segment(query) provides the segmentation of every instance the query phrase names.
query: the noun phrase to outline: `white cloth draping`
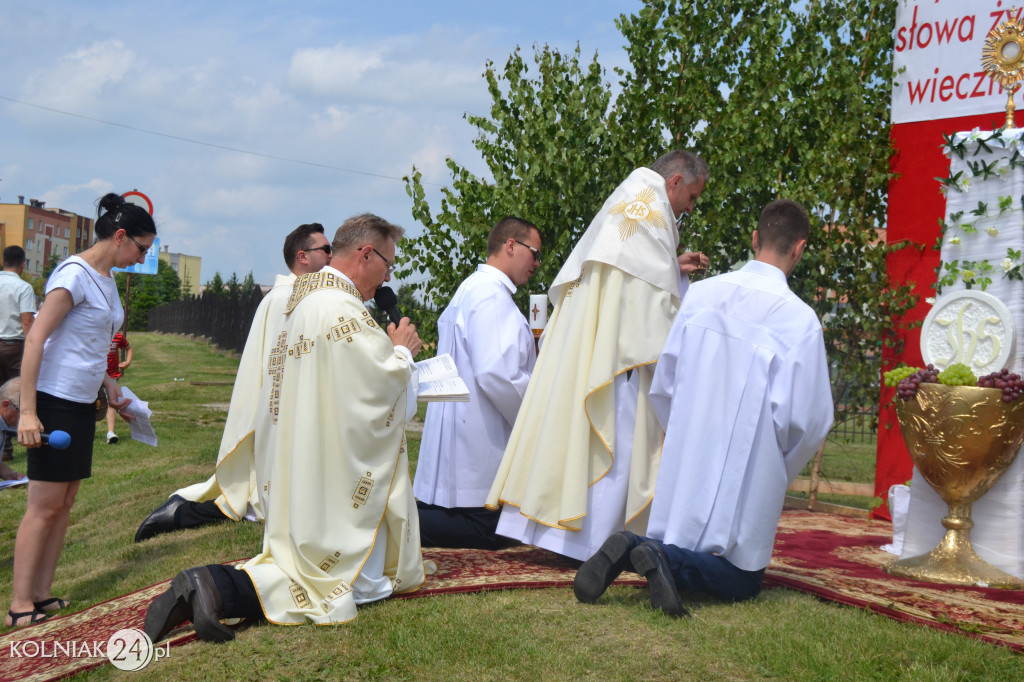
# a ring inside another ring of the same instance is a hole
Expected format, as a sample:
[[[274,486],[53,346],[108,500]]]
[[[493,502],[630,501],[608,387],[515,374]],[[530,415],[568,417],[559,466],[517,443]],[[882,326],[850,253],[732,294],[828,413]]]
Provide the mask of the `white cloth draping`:
[[[287,322],[271,355],[275,402],[263,407],[264,420],[273,424],[269,434],[273,443],[256,472],[266,521],[262,551],[243,566],[256,587],[264,613],[271,622],[289,624],[309,621],[319,624],[342,622],[356,618],[356,604],[419,587],[426,578],[420,548],[418,518],[410,480],[404,429],[408,412],[408,385],[413,369],[407,350],[396,348],[368,313],[356,288],[341,272],[329,267],[297,278],[286,312]]]
[[[787,486],[812,457],[827,435],[833,421],[833,406],[821,325],[812,309],[789,290],[784,273],[772,265],[751,260],[742,269],[693,284],[683,302],[658,362],[650,395],[654,410],[666,431],[647,535],[686,549],[720,555],[740,569],[752,571],[768,566]]]
[[[635,170],[609,197],[555,279],[549,294],[555,306],[545,330],[536,367],[486,503],[490,509],[505,504],[497,529],[498,533],[582,560],[589,558],[609,535],[626,527],[643,533],[660,455],[662,432],[646,398],[654,365],[678,307],[682,286],[676,254],[679,238],[663,177],[645,168]],[[626,424],[625,411],[633,415]]]
[[[459,287],[438,322],[438,354],[449,353],[469,390],[469,402],[437,402],[428,404],[414,483],[415,496],[423,502],[444,507],[482,507],[492,484],[527,387],[536,359],[533,336],[528,323],[512,298],[517,288],[506,275],[492,266],[482,264]]]
[[[992,281],[985,291],[996,296],[1008,307],[1014,321],[1016,339],[1008,364],[1011,371],[1024,375],[1024,344],[1020,338],[1024,331],[1024,282],[1004,278],[1002,265],[1009,249],[1024,251],[1024,213],[1020,202],[1024,191],[1024,169],[1009,164],[1015,153],[1024,154],[1021,128],[1002,132],[1000,139],[986,142],[989,151],[979,147],[977,138],[991,133],[964,132],[955,134],[954,142],[968,142],[964,158],[951,157],[950,177],[960,173],[959,187],[965,191],[951,189],[947,192],[946,215],[947,227],[941,248],[942,262],[987,260],[994,269],[990,274]],[[1024,456],[1018,455],[1014,462],[986,495],[973,504],[971,539],[973,547],[980,557],[1004,571],[1024,580]],[[936,546],[945,532],[940,520],[949,512],[947,506],[915,468],[910,491],[910,500],[902,556],[906,558],[928,552]],[[975,176],[968,164],[994,165],[995,174],[987,179]],[[999,216],[998,202],[1004,197],[1012,198],[1011,208]],[[963,281],[943,289],[943,293],[964,289]],[[986,207],[986,217],[972,215],[981,203]],[[973,226],[973,233],[961,227],[965,223]]]
[[[296,275],[276,275],[273,288],[265,295],[256,310],[239,364],[224,427],[218,455],[216,473],[207,481],[189,486],[174,492],[185,499],[196,502],[215,500],[218,507],[227,517],[237,521],[243,516],[248,519],[262,522],[264,517],[260,506],[255,474],[256,470],[254,440],[258,422],[263,417],[260,407],[269,402],[269,382],[264,386],[270,352],[276,344],[277,337],[284,328],[285,309]]]

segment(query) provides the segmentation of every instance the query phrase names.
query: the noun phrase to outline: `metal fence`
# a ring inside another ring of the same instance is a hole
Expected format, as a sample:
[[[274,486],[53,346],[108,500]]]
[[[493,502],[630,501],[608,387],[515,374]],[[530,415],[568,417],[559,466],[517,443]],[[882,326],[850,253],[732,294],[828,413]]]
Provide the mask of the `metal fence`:
[[[847,443],[871,443],[877,438],[877,406],[867,409],[852,409],[844,410],[842,407],[836,414],[836,418],[829,436],[832,439]]]
[[[221,349],[229,349],[241,354],[256,310],[264,294],[257,289],[250,293],[232,296],[227,294],[217,296],[207,293],[153,308],[149,312],[147,330],[204,337]]]

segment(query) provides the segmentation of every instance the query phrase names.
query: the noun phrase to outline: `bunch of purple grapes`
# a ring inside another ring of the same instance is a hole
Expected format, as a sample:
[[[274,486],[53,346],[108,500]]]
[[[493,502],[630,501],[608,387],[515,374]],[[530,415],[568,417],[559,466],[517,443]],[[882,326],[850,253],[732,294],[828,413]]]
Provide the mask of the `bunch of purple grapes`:
[[[912,400],[916,398],[918,387],[921,383],[939,383],[938,374],[938,370],[930,363],[926,368],[921,369],[900,381],[897,387],[897,396],[904,400]]]
[[[1009,403],[1019,398],[1024,392],[1024,381],[1021,380],[1021,376],[1015,373],[1010,373],[1008,369],[1004,368],[999,372],[995,372],[980,378],[977,383],[978,387],[995,388],[1000,389],[1003,393],[1002,398],[1003,402]]]

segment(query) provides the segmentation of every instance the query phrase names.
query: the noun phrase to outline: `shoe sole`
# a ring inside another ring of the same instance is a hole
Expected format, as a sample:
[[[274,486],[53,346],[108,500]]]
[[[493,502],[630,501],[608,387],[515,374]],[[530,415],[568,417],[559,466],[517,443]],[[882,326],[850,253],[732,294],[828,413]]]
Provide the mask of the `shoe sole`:
[[[617,534],[609,537],[594,556],[581,566],[574,579],[573,588],[576,598],[583,603],[595,603],[603,594],[619,574],[612,575],[615,564],[622,560],[630,550],[631,544],[628,539]]]
[[[172,581],[172,589],[176,596],[183,599],[192,606],[193,615],[192,620],[199,638],[205,641],[220,643],[233,640],[235,636],[234,632],[222,624],[219,620],[215,620],[205,617],[202,609],[197,616],[195,606],[192,601],[198,590],[191,580],[188,572],[182,571]]]
[[[173,587],[155,598],[147,611],[145,619],[144,630],[153,643],[159,642],[170,632],[185,622],[191,619],[191,612],[187,601],[181,602],[176,594]],[[176,608],[181,610],[175,614]]]
[[[660,557],[650,556],[655,550],[639,546],[630,553],[630,559],[637,571],[648,580],[651,604],[654,609],[659,609],[668,615],[674,617],[689,617],[690,613],[683,606],[677,590],[667,569]]]

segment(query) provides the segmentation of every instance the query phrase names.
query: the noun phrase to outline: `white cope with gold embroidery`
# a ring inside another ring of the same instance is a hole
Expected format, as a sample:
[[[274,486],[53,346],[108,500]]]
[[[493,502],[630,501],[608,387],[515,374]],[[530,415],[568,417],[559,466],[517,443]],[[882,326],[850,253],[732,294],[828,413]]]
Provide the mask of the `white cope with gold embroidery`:
[[[426,578],[419,543],[418,517],[412,492],[404,434],[408,402],[416,403],[406,395],[413,367],[407,350],[396,348],[368,313],[351,281],[332,267],[297,278],[288,310],[277,420],[271,431],[274,446],[263,460],[261,499],[266,517],[262,552],[241,567],[250,574],[268,621],[281,624],[345,622],[357,616],[355,604],[418,588]]]
[[[663,432],[646,398],[655,364],[686,285],[680,279],[676,250],[680,239],[662,176],[645,168],[635,170],[610,196],[557,275],[549,293],[555,306],[541,341],[541,352],[486,504],[493,509],[503,503],[498,533],[581,560],[589,558],[611,534],[628,526],[637,532],[646,531],[646,514],[653,492]]]
[[[273,288],[264,296],[255,313],[239,364],[220,445],[215,474],[206,481],[179,490],[174,493],[193,502],[214,500],[221,511],[232,520],[238,521],[243,516],[249,520],[262,522],[264,517],[259,504],[258,486],[255,475],[255,460],[254,439],[263,419],[261,409],[269,399],[270,384],[266,370],[268,355],[285,323],[284,311],[297,276],[290,274],[276,276]]]

